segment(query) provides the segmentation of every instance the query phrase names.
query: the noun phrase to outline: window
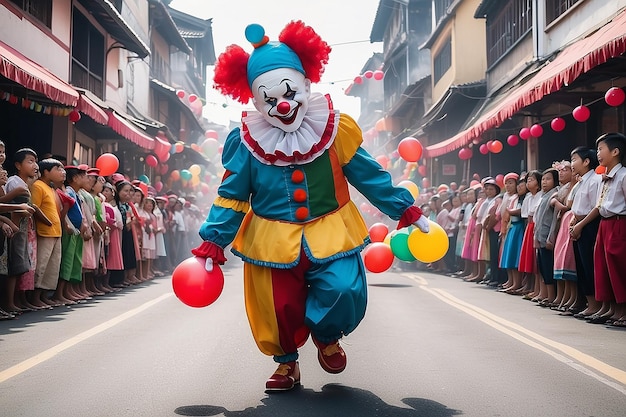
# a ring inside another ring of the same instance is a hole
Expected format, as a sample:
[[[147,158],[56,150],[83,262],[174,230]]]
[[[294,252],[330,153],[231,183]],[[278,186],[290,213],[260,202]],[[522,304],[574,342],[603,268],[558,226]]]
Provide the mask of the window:
[[[581,0],[546,0],[546,26],[550,23],[555,20],[578,2]]]
[[[105,46],[104,37],[78,10],[74,9],[73,18],[73,25],[71,83],[78,87],[84,88],[92,92],[98,97],[104,100],[104,82]]]
[[[46,27],[51,28],[52,4],[52,0],[9,0],[23,10],[31,15],[43,23]]]
[[[489,68],[493,65],[511,49],[515,46],[517,42],[527,34],[532,28],[532,0],[513,0],[503,5],[501,9],[492,16],[487,16],[486,28],[487,32],[487,62]]]
[[[433,83],[436,84],[442,77],[452,65],[452,55],[451,38],[449,37],[434,58],[433,67]]]

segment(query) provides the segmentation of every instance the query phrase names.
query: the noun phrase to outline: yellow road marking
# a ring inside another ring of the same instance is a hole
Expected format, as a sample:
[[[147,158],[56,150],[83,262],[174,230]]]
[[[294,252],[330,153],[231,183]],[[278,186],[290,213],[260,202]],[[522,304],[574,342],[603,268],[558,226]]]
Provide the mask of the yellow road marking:
[[[571,367],[596,379],[626,395],[626,371],[621,370],[567,345],[557,342],[500,317],[458,298],[443,290],[429,288],[426,280],[421,276],[409,274],[404,275],[417,282],[424,291],[428,292],[446,303],[485,323],[495,329],[529,346],[548,354]],[[572,361],[568,357],[620,383],[620,385],[606,379]],[[558,351],[567,356],[562,355],[554,350]]]
[[[26,371],[35,366],[52,358],[63,351],[72,347],[144,311],[156,304],[172,296],[174,293],[168,293],[126,312],[60,343],[3,371],[0,372],[0,383],[1,383]]]

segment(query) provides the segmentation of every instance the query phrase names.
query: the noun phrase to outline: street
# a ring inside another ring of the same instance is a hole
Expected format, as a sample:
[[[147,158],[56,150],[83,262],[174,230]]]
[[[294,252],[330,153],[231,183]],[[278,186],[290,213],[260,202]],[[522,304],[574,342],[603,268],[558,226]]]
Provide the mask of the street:
[[[75,306],[22,314],[17,320],[0,322],[0,415],[10,417],[97,416],[386,416],[624,416],[626,408],[626,332],[564,316],[521,299],[457,279],[425,272],[397,270],[369,275],[369,303],[366,317],[356,331],[341,341],[349,359],[345,372],[333,376],[320,369],[313,344],[308,342],[301,351],[302,386],[290,392],[269,395],[264,392],[265,381],[277,366],[257,350],[248,327],[243,300],[241,263],[232,260],[225,268],[225,288],[220,298],[208,308],[194,309],[183,305],[173,294],[168,276]]]

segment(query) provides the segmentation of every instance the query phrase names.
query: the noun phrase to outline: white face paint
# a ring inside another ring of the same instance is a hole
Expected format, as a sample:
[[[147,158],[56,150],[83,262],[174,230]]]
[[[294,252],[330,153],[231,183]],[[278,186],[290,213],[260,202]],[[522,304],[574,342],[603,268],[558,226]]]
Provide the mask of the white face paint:
[[[266,72],[257,77],[252,83],[253,101],[255,107],[270,124],[286,132],[294,132],[299,128],[308,109],[308,103],[310,95],[310,80],[305,78],[303,74],[293,69],[287,68],[281,68]]]

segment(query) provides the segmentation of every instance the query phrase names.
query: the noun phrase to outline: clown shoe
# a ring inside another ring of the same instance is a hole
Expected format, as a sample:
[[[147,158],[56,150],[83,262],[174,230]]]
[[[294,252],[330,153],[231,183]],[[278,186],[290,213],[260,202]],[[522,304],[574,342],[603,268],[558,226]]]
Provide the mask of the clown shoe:
[[[300,373],[299,366],[297,361],[293,361],[279,364],[278,368],[270,378],[266,382],[266,392],[281,391],[285,391],[293,389],[295,386],[300,385]]]
[[[318,360],[321,366],[326,372],[335,374],[340,373],[345,369],[347,362],[346,355],[338,340],[334,340],[333,342],[327,344],[320,341],[317,338],[311,337],[318,350]]]

